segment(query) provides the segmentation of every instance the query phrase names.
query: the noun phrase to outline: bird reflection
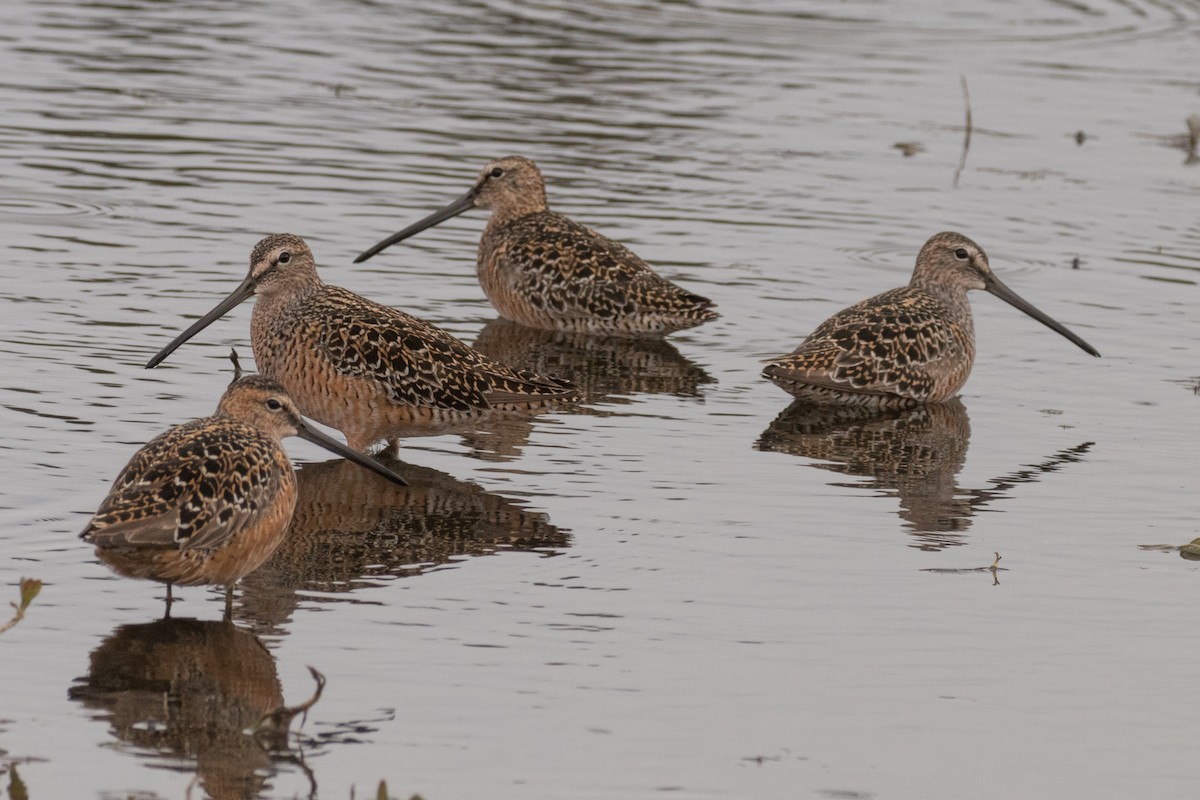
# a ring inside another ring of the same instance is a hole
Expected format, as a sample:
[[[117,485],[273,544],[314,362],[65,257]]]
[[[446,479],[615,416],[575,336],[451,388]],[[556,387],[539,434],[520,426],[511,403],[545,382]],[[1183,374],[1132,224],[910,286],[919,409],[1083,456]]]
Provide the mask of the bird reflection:
[[[797,401],[786,409],[767,427],[756,444],[758,449],[792,454],[822,461],[811,466],[872,479],[865,486],[882,490],[885,495],[899,497],[899,515],[916,538],[913,546],[934,551],[963,543],[973,515],[993,501],[1007,497],[1014,485],[1038,481],[1042,475],[1083,459],[1093,445],[1092,441],[1054,453],[1041,463],[989,480],[985,489],[960,489],[956,478],[965,463],[971,428],[966,411],[959,398],[948,402],[883,413],[851,408],[814,407]],[[834,484],[860,488],[863,484]]]
[[[587,403],[610,399],[613,395],[648,394],[670,394],[686,397],[700,397],[700,386],[716,382],[706,371],[682,355],[672,344],[661,338],[627,338],[541,330],[526,327],[499,317],[484,326],[474,343],[474,347],[492,358],[527,369],[541,370],[572,382]]]
[[[213,799],[258,797],[267,787],[280,754],[271,752],[247,730],[284,703],[273,657],[256,637],[226,621],[201,621],[193,619],[165,619],[150,623],[121,625],[91,653],[89,672],[70,688],[69,695],[109,723],[114,737],[135,749],[165,760],[168,767],[196,771],[204,793]]]
[[[402,464],[409,486],[401,487],[381,478],[376,481],[354,465],[338,460],[302,466],[297,472],[298,496],[291,527],[282,545],[265,565],[244,579],[240,608],[234,615],[256,625],[277,625],[289,619],[299,601],[298,592],[346,593],[356,589],[379,584],[375,579],[415,576],[466,555],[485,555],[504,550],[553,551],[570,546],[570,534],[552,525],[545,514],[526,510],[515,502],[433,469]]]

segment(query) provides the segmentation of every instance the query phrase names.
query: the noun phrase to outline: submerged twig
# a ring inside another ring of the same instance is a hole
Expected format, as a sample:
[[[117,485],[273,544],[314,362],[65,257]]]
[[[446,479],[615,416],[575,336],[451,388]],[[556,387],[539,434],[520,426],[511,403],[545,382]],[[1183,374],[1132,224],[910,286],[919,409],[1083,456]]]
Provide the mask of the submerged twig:
[[[944,574],[958,574],[990,572],[993,578],[993,585],[999,585],[998,574],[999,571],[1007,571],[1007,569],[999,566],[1001,556],[999,552],[994,552],[994,560],[990,566],[969,568],[926,568],[919,571],[926,572]]]
[[[243,371],[240,364],[240,360],[236,352],[236,349],[231,348],[229,356],[234,368],[234,376],[233,381],[237,381],[242,375]]]
[[[9,603],[15,610],[14,616],[6,623],[0,627],[0,634],[12,628],[22,620],[26,610],[39,593],[43,584],[41,580],[28,578],[21,578],[19,582],[20,603]]]
[[[965,166],[970,144],[973,125],[972,122],[972,112],[970,102],[968,87],[965,75],[960,75],[961,86],[964,100],[965,110],[965,132],[963,148],[959,163],[955,172],[953,184],[954,188],[958,187],[960,176]]]
[[[1200,160],[1200,155],[1197,154],[1197,149],[1200,144],[1200,114],[1192,114],[1187,117],[1186,122],[1189,131],[1188,136],[1188,152],[1185,164],[1193,164]]]
[[[310,699],[296,706],[282,706],[264,715],[252,730],[255,736],[265,736],[278,745],[278,749],[284,749],[288,732],[292,721],[297,715],[301,715],[301,726],[306,719],[308,710],[320,700],[326,683],[325,675],[309,665],[307,668],[317,684],[315,692]]]

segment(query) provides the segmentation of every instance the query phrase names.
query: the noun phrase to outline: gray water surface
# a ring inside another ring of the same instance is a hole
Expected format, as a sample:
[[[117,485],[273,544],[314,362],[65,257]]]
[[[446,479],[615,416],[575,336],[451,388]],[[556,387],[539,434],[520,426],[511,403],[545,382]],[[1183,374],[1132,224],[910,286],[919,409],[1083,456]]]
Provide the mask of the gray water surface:
[[[395,797],[952,798],[1194,796],[1197,564],[1146,546],[1196,538],[1200,167],[1184,165],[1184,117],[1200,111],[1200,2],[1019,0],[986,3],[748,2],[83,2],[16,0],[0,10],[1,447],[0,588],[13,601],[22,575],[47,583],[25,620],[0,637],[0,782],[33,798],[167,798],[218,797],[369,797],[382,777]],[[428,319],[497,356],[572,378],[588,398],[581,408],[405,443],[407,490],[388,485],[293,439],[302,491],[292,538],[239,592],[233,628],[221,625],[221,590],[182,589],[172,623],[162,623],[162,588],[112,576],[76,536],[131,453],[170,424],[210,413],[230,375],[229,348],[249,359],[248,303],[149,372],[145,360],[239,283],[259,237],[285,229],[307,238],[327,280]],[[487,159],[517,152],[535,159],[546,174],[552,206],[626,243],[668,276],[719,303],[722,319],[658,343],[541,335],[496,320],[473,275],[482,212],[463,216],[353,267],[359,251],[464,192]],[[871,419],[801,414],[760,374],[761,360],[787,351],[831,312],[905,281],[926,237],[949,228],[974,237],[1008,285],[1098,347],[1097,360],[985,293],[974,298],[980,355],[959,402]],[[309,664],[328,676],[325,694],[284,750],[269,751],[243,732],[269,709],[310,696]],[[965,125],[960,75],[968,82],[974,131],[956,189]]]

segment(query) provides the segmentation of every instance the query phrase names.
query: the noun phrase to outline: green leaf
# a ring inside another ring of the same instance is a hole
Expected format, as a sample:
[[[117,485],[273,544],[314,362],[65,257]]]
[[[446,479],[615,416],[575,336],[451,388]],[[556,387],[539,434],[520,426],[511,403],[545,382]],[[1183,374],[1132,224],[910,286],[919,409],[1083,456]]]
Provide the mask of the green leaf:
[[[24,611],[39,594],[43,584],[41,580],[29,578],[21,578],[19,584],[21,601],[20,610]]]

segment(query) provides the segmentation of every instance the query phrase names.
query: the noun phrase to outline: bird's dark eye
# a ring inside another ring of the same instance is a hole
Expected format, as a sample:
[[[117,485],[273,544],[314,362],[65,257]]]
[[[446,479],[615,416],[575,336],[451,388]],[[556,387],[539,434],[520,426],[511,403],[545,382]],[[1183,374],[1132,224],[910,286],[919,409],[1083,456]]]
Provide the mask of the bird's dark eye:
[[[283,405],[278,399],[274,398],[269,398],[266,402],[267,408],[273,411],[277,411],[282,409]]]
[[[496,178],[503,176],[504,170],[499,167],[494,167],[490,173],[491,177]]]
[[[282,251],[277,258],[277,264],[286,264],[290,262],[291,258],[291,254],[287,251]]]
[[[970,258],[967,250],[963,248],[959,248],[954,251],[955,257],[959,260],[966,261]]]

